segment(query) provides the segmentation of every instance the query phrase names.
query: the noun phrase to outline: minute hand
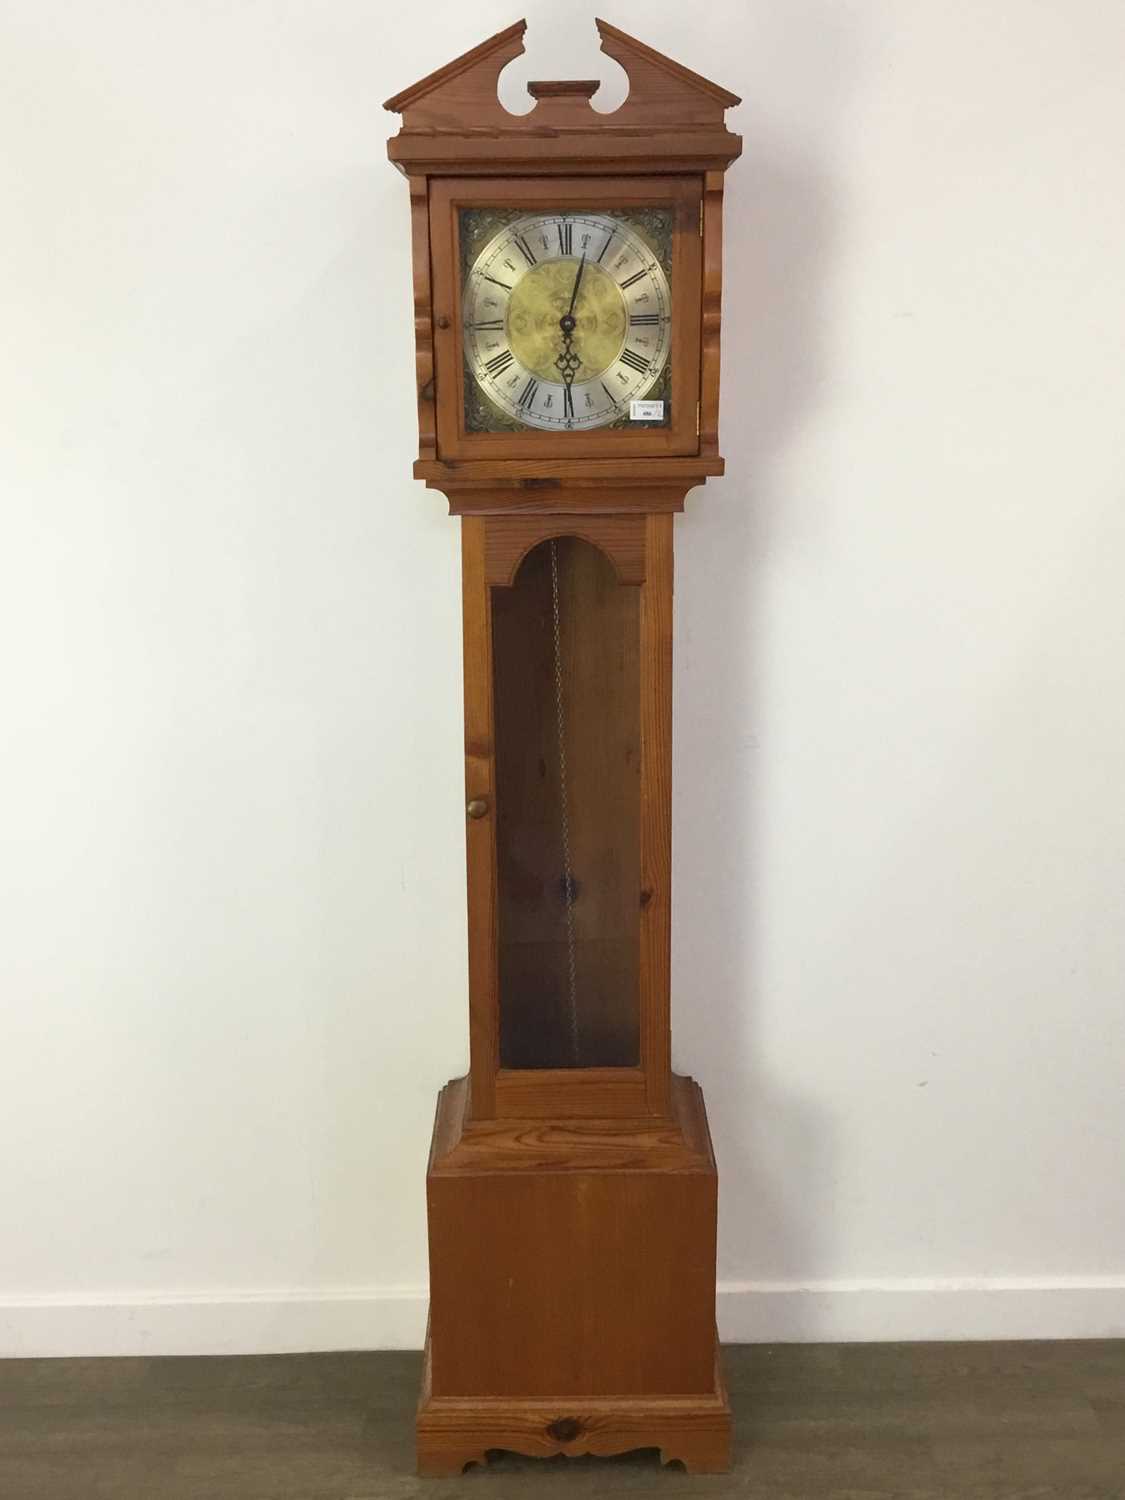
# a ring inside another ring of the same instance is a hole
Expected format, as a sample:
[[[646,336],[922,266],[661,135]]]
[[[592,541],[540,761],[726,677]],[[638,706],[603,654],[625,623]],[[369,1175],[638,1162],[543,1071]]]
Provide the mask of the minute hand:
[[[569,306],[567,316],[572,318],[586,259],[585,251],[580,260],[579,266],[575,281]]]

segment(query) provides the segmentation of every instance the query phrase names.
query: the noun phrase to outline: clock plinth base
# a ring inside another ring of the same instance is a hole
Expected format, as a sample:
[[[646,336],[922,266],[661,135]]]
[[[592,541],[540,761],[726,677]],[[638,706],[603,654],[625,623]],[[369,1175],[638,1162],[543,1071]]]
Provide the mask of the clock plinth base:
[[[729,1459],[730,1413],[719,1370],[715,1326],[715,1254],[717,1178],[701,1091],[691,1079],[673,1076],[668,1119],[469,1119],[466,1080],[455,1080],[440,1095],[427,1179],[431,1296],[425,1379],[417,1423],[419,1471],[452,1474],[496,1448],[537,1456],[617,1453],[651,1447],[695,1472],[721,1472]]]
[[[689,1474],[725,1473],[730,1467],[731,1412],[721,1372],[718,1341],[715,1345],[713,1389],[706,1395],[539,1399],[468,1397],[433,1397],[431,1389],[431,1339],[427,1332],[422,1392],[416,1422],[417,1472],[424,1477],[459,1476],[470,1463],[486,1464],[489,1451],[507,1451],[534,1457],[610,1456],[640,1449],[659,1449],[661,1463],[681,1462]]]

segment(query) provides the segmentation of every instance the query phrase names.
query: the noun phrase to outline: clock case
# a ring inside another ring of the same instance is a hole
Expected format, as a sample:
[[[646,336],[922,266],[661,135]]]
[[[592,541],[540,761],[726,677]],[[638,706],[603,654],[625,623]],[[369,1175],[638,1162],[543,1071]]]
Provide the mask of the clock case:
[[[700,1088],[670,1069],[672,528],[687,491],[724,470],[717,446],[723,173],[742,147],[722,118],[738,98],[601,20],[601,46],[629,74],[629,98],[611,115],[592,110],[595,81],[531,82],[532,111],[515,117],[497,99],[498,72],[524,49],[522,21],[386,102],[403,120],[387,154],[410,181],[419,434],[415,476],[444,493],[462,524],[470,1070],[440,1092],[427,1174],[431,1312],[416,1429],[419,1472],[448,1475],[500,1448],[547,1457],[651,1447],[701,1473],[728,1467],[731,1423],[714,1330],[717,1175]],[[676,204],[672,347],[674,418],[671,430],[465,433],[456,215],[461,204],[589,209],[648,203]],[[569,942],[571,1020],[579,994],[593,1056],[560,1057],[549,1014],[566,990],[564,952]],[[565,808],[563,746],[569,751],[573,844],[560,871],[545,830]]]
[[[434,302],[437,313],[434,345],[435,385],[455,387],[455,400],[438,405],[437,440],[442,455],[454,460],[552,457],[561,451],[580,456],[689,454],[697,452],[701,244],[700,232],[701,184],[698,177],[600,177],[593,179],[578,177],[441,179],[432,185],[429,203]],[[466,432],[459,237],[460,209],[485,208],[602,213],[653,207],[672,209],[671,348],[676,351],[683,342],[682,357],[671,359],[671,425],[665,429],[575,431],[567,433],[529,429],[513,432]]]

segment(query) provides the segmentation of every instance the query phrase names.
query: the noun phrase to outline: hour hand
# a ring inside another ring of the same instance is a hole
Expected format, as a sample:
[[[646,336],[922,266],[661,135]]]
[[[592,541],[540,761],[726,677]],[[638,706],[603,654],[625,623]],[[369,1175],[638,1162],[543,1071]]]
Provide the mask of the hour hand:
[[[572,382],[582,363],[581,359],[572,349],[572,334],[568,332],[564,334],[563,350],[553,363],[560,372],[565,385],[569,386]]]

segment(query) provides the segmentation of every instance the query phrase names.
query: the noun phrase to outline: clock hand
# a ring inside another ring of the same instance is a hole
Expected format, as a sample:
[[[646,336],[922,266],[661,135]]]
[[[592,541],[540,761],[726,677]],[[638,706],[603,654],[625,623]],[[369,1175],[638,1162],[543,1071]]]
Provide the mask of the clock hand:
[[[571,326],[573,329],[573,315],[579,288],[583,273],[586,256],[584,251],[580,261],[573,289],[570,304],[568,309],[567,318],[571,319]]]
[[[553,363],[560,372],[565,386],[569,389],[582,362],[580,358],[573,352],[572,345],[573,337],[571,330],[565,330],[563,336],[563,350]]]
[[[586,256],[584,252],[580,260],[567,313],[562,316],[559,321],[563,336],[563,351],[554,363],[560,371],[568,393],[573,381],[574,377],[581,365],[581,360],[573,351],[573,335],[577,324],[573,313],[583,273]]]

